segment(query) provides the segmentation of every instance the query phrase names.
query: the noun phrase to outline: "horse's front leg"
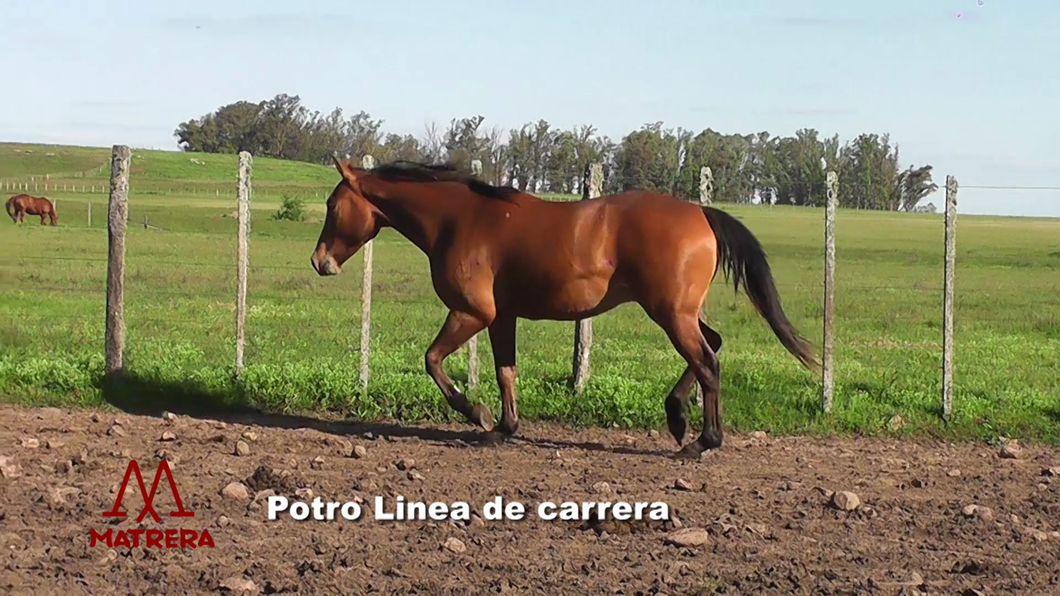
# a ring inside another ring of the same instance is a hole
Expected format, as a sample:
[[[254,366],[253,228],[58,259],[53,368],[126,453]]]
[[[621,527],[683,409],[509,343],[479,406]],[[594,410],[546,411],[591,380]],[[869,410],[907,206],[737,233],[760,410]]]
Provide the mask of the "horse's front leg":
[[[443,369],[444,360],[487,326],[491,321],[483,321],[480,317],[462,312],[450,311],[441,330],[427,351],[425,357],[426,370],[442,392],[449,405],[469,421],[487,431],[492,431],[494,422],[489,408],[480,405],[472,407],[465,396],[454,385]]]

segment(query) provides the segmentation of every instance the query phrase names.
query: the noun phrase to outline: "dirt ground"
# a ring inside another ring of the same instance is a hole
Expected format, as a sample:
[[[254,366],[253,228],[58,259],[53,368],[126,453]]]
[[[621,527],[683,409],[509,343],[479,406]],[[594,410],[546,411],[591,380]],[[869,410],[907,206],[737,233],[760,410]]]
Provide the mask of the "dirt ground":
[[[1060,451],[1024,445],[1006,458],[995,445],[877,440],[728,436],[725,446],[694,463],[669,459],[675,444],[665,433],[568,429],[524,421],[520,440],[496,447],[471,447],[468,428],[353,424],[283,416],[230,416],[221,421],[179,416],[172,419],[113,412],[0,407],[0,462],[3,473],[0,506],[0,593],[260,593],[541,594],[1060,594]],[[383,495],[391,512],[398,495],[409,501],[467,502],[477,515],[495,495],[528,506],[523,520],[383,521],[375,519],[373,499]],[[540,501],[666,502],[671,521],[545,521],[536,516]],[[169,517],[177,507],[164,476],[153,503],[162,521],[135,520],[144,503],[134,476],[122,502],[128,518],[103,518],[102,513],[111,509],[130,458],[136,458],[149,491],[160,459],[169,461],[184,506],[194,518]],[[90,529],[162,529],[208,530],[215,547],[179,548],[89,544]],[[267,520],[266,501],[273,492],[293,500],[364,501],[360,520]]]

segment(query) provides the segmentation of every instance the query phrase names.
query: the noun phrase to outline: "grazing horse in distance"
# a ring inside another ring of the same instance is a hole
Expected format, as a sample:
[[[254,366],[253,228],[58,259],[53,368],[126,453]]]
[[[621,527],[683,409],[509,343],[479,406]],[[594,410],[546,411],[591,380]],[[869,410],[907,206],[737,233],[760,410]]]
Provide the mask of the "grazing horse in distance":
[[[6,203],[6,211],[15,223],[24,222],[24,218],[25,214],[41,216],[41,225],[45,225],[50,220],[50,226],[57,226],[57,215],[53,203],[45,197],[36,197],[26,194],[19,194],[11,197]]]
[[[676,452],[677,458],[696,459],[706,450],[721,447],[723,436],[718,353],[722,337],[698,318],[718,268],[743,289],[785,348],[810,370],[820,370],[811,345],[797,333],[783,311],[765,253],[754,235],[737,219],[723,211],[655,192],[633,191],[574,202],[549,202],[509,187],[498,187],[457,172],[454,167],[399,162],[368,170],[352,167],[347,159],[334,160],[341,179],[327,200],[327,214],[310,262],[320,276],[339,275],[342,265],[385,226],[394,228],[427,255],[434,291],[450,311],[441,329],[425,354],[425,369],[453,409],[484,430],[486,443],[500,442],[517,433],[516,383],[516,319],[573,321],[598,316],[624,303],[637,302],[664,332],[688,365],[664,402],[669,430],[680,446],[685,439],[690,391],[697,381],[702,390],[703,428],[699,437]],[[490,334],[502,404],[498,435],[489,407],[471,405],[442,369],[444,360],[484,328]]]

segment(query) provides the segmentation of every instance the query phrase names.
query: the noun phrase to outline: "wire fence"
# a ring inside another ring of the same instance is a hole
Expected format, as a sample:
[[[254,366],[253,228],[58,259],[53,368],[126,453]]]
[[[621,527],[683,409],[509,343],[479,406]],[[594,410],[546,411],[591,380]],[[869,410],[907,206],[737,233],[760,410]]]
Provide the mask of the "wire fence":
[[[392,366],[391,355],[376,353],[380,302],[388,325],[407,317],[415,323],[382,329],[388,346],[422,345],[434,334],[422,325],[444,315],[445,309],[415,271],[395,265],[396,255],[414,252],[410,247],[373,241],[347,272],[358,278],[324,286],[308,283],[308,254],[289,254],[287,244],[274,249],[269,236],[250,238],[251,173],[249,158],[241,170],[236,215],[219,228],[206,230],[166,229],[164,210],[139,209],[128,202],[128,168],[116,148],[108,206],[98,205],[94,222],[89,210],[72,214],[68,205],[66,221],[83,219],[88,229],[108,228],[109,248],[86,254],[33,256],[17,264],[54,263],[66,273],[50,278],[29,276],[21,281],[17,296],[28,300],[50,294],[73,297],[68,311],[52,313],[49,319],[104,328],[108,374],[124,368],[127,324],[137,347],[150,342],[189,346],[208,338],[215,349],[204,361],[227,355],[237,377],[246,366],[266,359],[277,367],[312,350],[340,351],[356,368],[362,392],[368,389],[375,366]],[[937,362],[940,411],[946,419],[953,413],[954,359],[962,324],[1056,330],[1057,316],[1049,290],[1060,291],[1057,283],[1042,282],[1035,293],[1003,281],[975,280],[975,292],[955,292],[957,180],[947,177],[945,217],[917,220],[943,229],[938,250],[881,280],[875,272],[844,269],[844,234],[845,214],[835,209],[837,177],[831,173],[824,222],[816,209],[785,224],[785,235],[809,236],[823,233],[824,257],[800,273],[776,261],[806,263],[805,255],[785,256],[783,243],[771,258],[785,302],[798,305],[793,320],[820,324],[819,332],[825,369],[820,388],[820,408],[826,413],[832,409],[836,381],[842,382],[837,350],[850,347],[879,350],[912,350]],[[570,325],[570,349],[554,351],[569,364],[571,389],[581,392],[595,374],[597,342],[606,351],[611,330],[605,321],[587,320]],[[478,338],[466,347],[458,361],[470,389],[480,384]],[[715,290],[706,316],[744,317],[754,315],[737,309],[737,299]],[[599,196],[603,187],[602,168],[594,163],[587,170],[583,199]],[[710,204],[713,183],[708,171],[703,173],[700,202]],[[419,372],[423,358],[409,358],[403,369]],[[128,227],[139,229],[128,247],[124,246]],[[978,189],[1024,189],[1029,187],[974,186]],[[962,321],[953,315],[962,311],[976,314]],[[268,260],[254,256],[268,250]],[[100,296],[113,297],[110,307]]]

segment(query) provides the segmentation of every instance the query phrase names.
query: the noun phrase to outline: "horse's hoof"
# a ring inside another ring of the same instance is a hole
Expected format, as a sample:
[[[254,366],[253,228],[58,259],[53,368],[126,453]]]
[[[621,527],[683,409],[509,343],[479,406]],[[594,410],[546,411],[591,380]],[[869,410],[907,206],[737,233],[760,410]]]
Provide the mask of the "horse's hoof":
[[[679,460],[697,460],[701,459],[702,449],[697,442],[692,442],[687,445],[678,451],[673,456],[673,458]]]
[[[710,450],[719,449],[723,443],[723,437],[721,433],[717,431],[710,430],[703,432],[697,441],[702,450]]]
[[[492,414],[488,407],[481,405],[474,406],[472,410],[471,421],[488,433],[493,431],[495,426]]]
[[[682,445],[687,432],[687,421],[683,419],[679,420],[668,422],[668,429],[675,440],[678,446]]]

